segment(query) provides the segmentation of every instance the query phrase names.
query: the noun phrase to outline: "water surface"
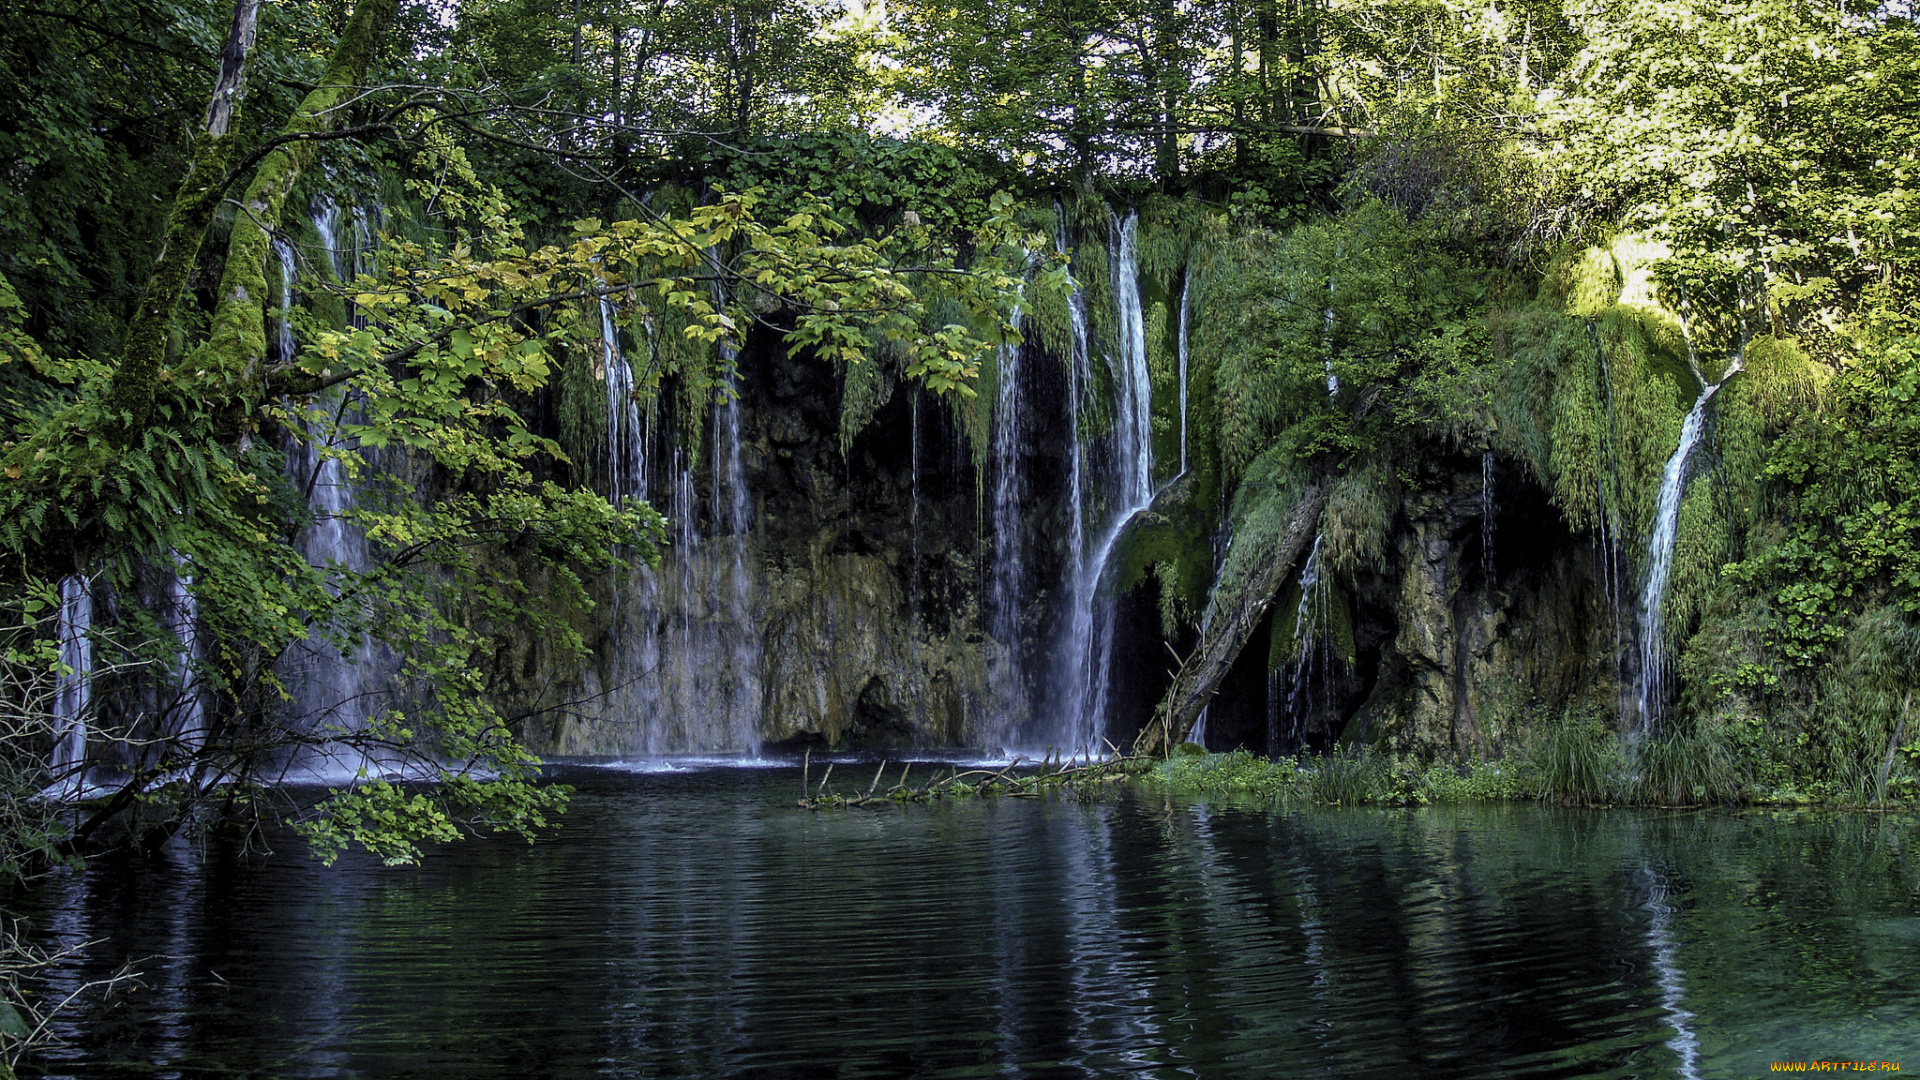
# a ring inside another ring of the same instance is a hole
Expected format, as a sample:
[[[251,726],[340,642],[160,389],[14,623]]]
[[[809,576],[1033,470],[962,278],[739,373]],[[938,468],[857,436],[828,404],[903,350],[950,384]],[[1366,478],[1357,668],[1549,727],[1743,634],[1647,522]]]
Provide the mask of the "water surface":
[[[534,846],[503,838],[449,845],[419,868],[385,868],[356,856],[321,869],[289,838],[270,859],[180,847],[136,874],[105,866],[47,883],[24,904],[48,944],[98,941],[54,981],[59,993],[135,960],[144,986],[114,1001],[82,999],[51,1074],[93,1077],[732,1077],[1759,1076],[1775,1060],[1920,1060],[1920,871],[1908,853],[1920,837],[1910,816],[1561,811],[1535,807],[1281,812],[1120,792],[1099,801],[997,798],[877,811],[799,812],[799,769],[705,766],[672,771],[564,770],[580,790],[559,834]]]

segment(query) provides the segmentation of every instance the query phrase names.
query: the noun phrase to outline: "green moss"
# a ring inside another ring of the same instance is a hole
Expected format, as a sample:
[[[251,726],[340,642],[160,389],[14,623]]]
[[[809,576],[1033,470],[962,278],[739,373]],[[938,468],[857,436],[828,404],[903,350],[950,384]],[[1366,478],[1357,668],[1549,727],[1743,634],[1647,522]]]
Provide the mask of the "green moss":
[[[1398,479],[1384,461],[1376,459],[1350,469],[1333,486],[1322,522],[1322,564],[1336,576],[1348,581],[1356,580],[1358,575],[1380,565],[1401,500]]]
[[[1312,645],[1317,649],[1324,645],[1335,659],[1350,668],[1358,662],[1350,604],[1346,592],[1331,580],[1323,578],[1307,599],[1308,615],[1308,631],[1312,636]],[[1297,580],[1287,587],[1271,612],[1269,648],[1267,663],[1269,670],[1282,671],[1299,660],[1299,617],[1303,590]]]
[[[1114,587],[1121,595],[1134,589],[1151,573],[1159,583],[1163,627],[1170,638],[1204,606],[1212,570],[1211,532],[1207,516],[1195,500],[1200,488],[1187,480],[1163,492],[1149,512],[1142,515],[1116,542]]]
[[[1145,197],[1138,206],[1139,222],[1137,256],[1144,284],[1158,291],[1177,296],[1183,270],[1188,266],[1191,252],[1198,238],[1207,230],[1210,213],[1205,205],[1192,198],[1176,198],[1156,193]]]
[[[279,227],[288,195],[317,154],[318,141],[295,138],[264,156],[242,198],[230,236],[209,339],[195,352],[203,366],[225,372],[230,379],[263,385],[266,349],[265,306],[269,293],[265,275],[273,230]],[[307,94],[281,133],[295,136],[326,132],[339,125],[346,99],[362,83],[379,37],[397,12],[397,0],[359,0],[342,32],[328,68],[315,89]]]
[[[882,369],[882,358],[877,355],[839,363],[842,391],[838,428],[839,444],[843,457],[849,456],[854,437],[863,430],[886,399],[888,389]]]
[[[1177,754],[1139,775],[1138,781],[1147,788],[1176,794],[1258,798],[1293,805],[1345,805],[1406,806],[1467,803],[1518,798],[1529,794],[1529,786],[1516,767],[1506,762],[1478,762],[1463,770],[1447,765],[1427,765],[1365,750],[1270,760],[1239,750],[1224,754]]]
[[[1043,276],[1030,281],[1025,292],[1026,315],[1022,325],[1022,333],[1030,341],[1036,341],[1051,355],[1059,359],[1063,364],[1068,362],[1072,343],[1072,317],[1070,309],[1071,285],[1064,281],[1056,285]]]
[[[560,432],[559,442],[569,457],[584,469],[604,454],[608,439],[608,409],[605,365],[591,353],[599,338],[595,336],[564,354],[556,366],[553,384],[554,409]],[[576,310],[557,317],[577,324],[584,321],[585,314]]]

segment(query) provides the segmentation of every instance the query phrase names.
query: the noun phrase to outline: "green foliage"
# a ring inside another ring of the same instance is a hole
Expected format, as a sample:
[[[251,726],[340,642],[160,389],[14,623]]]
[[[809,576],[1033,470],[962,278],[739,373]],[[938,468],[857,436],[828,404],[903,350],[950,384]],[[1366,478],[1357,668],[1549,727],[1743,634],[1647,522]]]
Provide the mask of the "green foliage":
[[[1569,710],[1555,723],[1535,732],[1533,744],[1527,749],[1526,766],[1536,779],[1541,798],[1564,803],[1592,805],[1612,803],[1620,793],[1624,766],[1617,737],[1596,712]]]
[[[0,290],[0,387],[5,389],[1,542],[9,565],[56,573],[79,562],[99,569],[116,591],[132,596],[147,565],[171,562],[193,582],[204,656],[194,661],[216,734],[200,744],[103,729],[103,745],[132,746],[154,769],[135,774],[130,793],[172,768],[209,778],[176,800],[174,826],[226,784],[299,745],[330,744],[433,782],[423,787],[370,775],[323,801],[303,828],[324,858],[361,843],[389,862],[416,859],[427,846],[469,832],[533,832],[564,803],[498,712],[488,659],[500,634],[542,639],[559,663],[576,662],[586,649],[570,617],[588,607],[587,580],[653,558],[665,524],[653,509],[554,481],[566,450],[528,424],[528,409],[557,387],[562,434],[579,450],[605,429],[605,357],[581,356],[598,341],[603,297],[630,328],[643,406],[669,377],[702,404],[726,386],[721,364],[755,319],[783,310],[788,344],[855,373],[885,363],[953,399],[970,395],[979,359],[1011,336],[1005,320],[1027,261],[998,262],[993,254],[1018,249],[1009,196],[988,199],[972,269],[963,272],[923,228],[847,240],[841,222],[814,202],[764,224],[751,212],[759,194],[727,195],[674,216],[579,222],[565,240],[532,246],[502,189],[483,180],[463,146],[431,123],[411,163],[409,230],[392,234],[374,271],[343,283],[322,272],[302,278],[303,293],[322,301],[295,321],[298,354],[267,367],[265,244],[312,156],[312,140],[296,139],[263,157],[248,189],[253,215],[233,227],[210,338],[179,361],[140,354],[151,382],[126,381],[130,365],[52,359],[21,323],[13,290]],[[307,638],[347,653],[371,639],[401,658],[393,702],[358,725],[328,727],[290,713],[274,661]],[[306,493],[289,487],[281,454],[261,447],[289,439],[363,489],[343,521],[367,540],[372,567],[309,566],[292,541],[309,523]],[[304,100],[289,129],[314,135],[374,41],[381,4],[362,2],[331,65],[337,74]],[[359,477],[371,457],[405,460],[408,479]],[[172,641],[151,619],[131,629],[157,641]],[[141,409],[114,404],[131,386]],[[930,313],[945,309],[959,316],[929,327]]]
[[[1510,765],[1499,762],[1480,762],[1458,768],[1442,764],[1421,764],[1384,755],[1365,748],[1337,751],[1325,755],[1269,760],[1242,749],[1223,754],[1190,753],[1186,743],[1173,756],[1141,774],[1138,781],[1151,788],[1184,795],[1244,796],[1273,800],[1284,805],[1409,806],[1432,804],[1448,805],[1519,798],[1527,795],[1527,787]]]
[[[1183,744],[1180,751],[1141,776],[1144,782],[1158,788],[1181,793],[1274,797],[1292,790],[1306,778],[1296,761],[1289,758],[1270,761],[1241,749],[1224,754],[1186,753],[1186,747],[1194,744]]]
[[[1776,616],[1772,643],[1790,664],[1808,671],[1828,661],[1855,615],[1883,596],[1909,615],[1920,613],[1920,419],[1911,402],[1920,391],[1920,341],[1904,338],[1864,344],[1828,388],[1829,413],[1800,414],[1788,437],[1776,444],[1765,471],[1768,478],[1786,487],[1794,513],[1788,531],[1729,570],[1738,581],[1770,590]]]
[[[1747,786],[1738,773],[1733,749],[1718,732],[1665,732],[1639,741],[1633,748],[1637,776],[1632,795],[1636,802],[1662,806],[1678,806],[1733,802],[1747,795]]]
[[[836,128],[718,144],[682,159],[692,184],[762,192],[767,214],[782,216],[823,206],[848,228],[875,230],[883,226],[897,226],[909,212],[931,236],[949,244],[967,240],[993,213],[991,197],[1008,179],[995,159],[961,153],[953,147],[925,139],[901,139]]]
[[[1321,526],[1323,564],[1343,580],[1354,581],[1362,570],[1378,565],[1385,553],[1394,517],[1399,508],[1399,485],[1396,478],[1383,462],[1377,460],[1350,467],[1333,485]]]

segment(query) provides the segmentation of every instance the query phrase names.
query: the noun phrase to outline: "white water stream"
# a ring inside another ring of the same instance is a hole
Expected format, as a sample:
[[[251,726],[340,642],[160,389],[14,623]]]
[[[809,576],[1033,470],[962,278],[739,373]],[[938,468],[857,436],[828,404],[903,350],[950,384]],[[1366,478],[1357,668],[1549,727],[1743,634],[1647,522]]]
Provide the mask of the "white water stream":
[[[1151,431],[1151,389],[1143,314],[1138,284],[1138,215],[1119,220],[1110,215],[1110,269],[1117,336],[1107,360],[1115,392],[1112,408],[1114,457],[1105,504],[1112,507],[1097,543],[1087,552],[1075,545],[1065,590],[1072,606],[1068,619],[1060,678],[1067,688],[1066,702],[1053,729],[1054,746],[1069,753],[1103,753],[1114,641],[1114,598],[1102,595],[1101,586],[1116,545],[1133,517],[1150,505],[1154,494]],[[1085,515],[1081,459],[1075,457],[1071,511],[1077,528]],[[1076,365],[1081,352],[1085,323],[1077,311],[1074,320]],[[1075,379],[1076,398],[1088,383]],[[1078,412],[1074,429],[1078,443]]]
[[[1669,583],[1680,514],[1693,453],[1706,433],[1711,401],[1722,386],[1743,368],[1738,357],[1718,382],[1705,385],[1683,422],[1679,443],[1665,465],[1644,567],[1638,614],[1638,668],[1636,686],[1636,701],[1641,731],[1649,730],[1664,706],[1668,674],[1665,652],[1664,602]]]
[[[49,764],[56,794],[77,793],[84,785],[89,721],[91,712],[93,663],[91,632],[94,612],[90,584],[84,576],[76,574],[62,578],[59,588],[61,604],[55,627],[62,672],[57,676],[53,706],[53,745]]]

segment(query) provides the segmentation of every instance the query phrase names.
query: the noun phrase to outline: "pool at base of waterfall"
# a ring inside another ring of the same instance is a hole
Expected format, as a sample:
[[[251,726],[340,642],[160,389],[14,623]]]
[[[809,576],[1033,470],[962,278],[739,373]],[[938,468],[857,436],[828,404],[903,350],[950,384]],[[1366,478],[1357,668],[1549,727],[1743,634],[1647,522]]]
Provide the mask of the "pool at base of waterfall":
[[[64,1042],[23,1074],[84,1077],[761,1077],[1756,1076],[1778,1061],[1920,1062],[1920,868],[1909,858],[1920,824],[1912,815],[1557,810],[1535,806],[1290,810],[1118,790],[1109,796],[961,799],[877,810],[799,811],[801,766],[701,761],[660,768],[557,767],[578,790],[561,828],[535,844],[497,837],[445,845],[418,867],[386,868],[357,855],[324,869],[283,833],[270,856],[179,843],[134,873],[109,863],[49,878],[5,904],[43,947],[77,947],[37,989],[45,1001],[80,992],[56,1023]],[[131,961],[138,982],[108,995],[81,989]]]

